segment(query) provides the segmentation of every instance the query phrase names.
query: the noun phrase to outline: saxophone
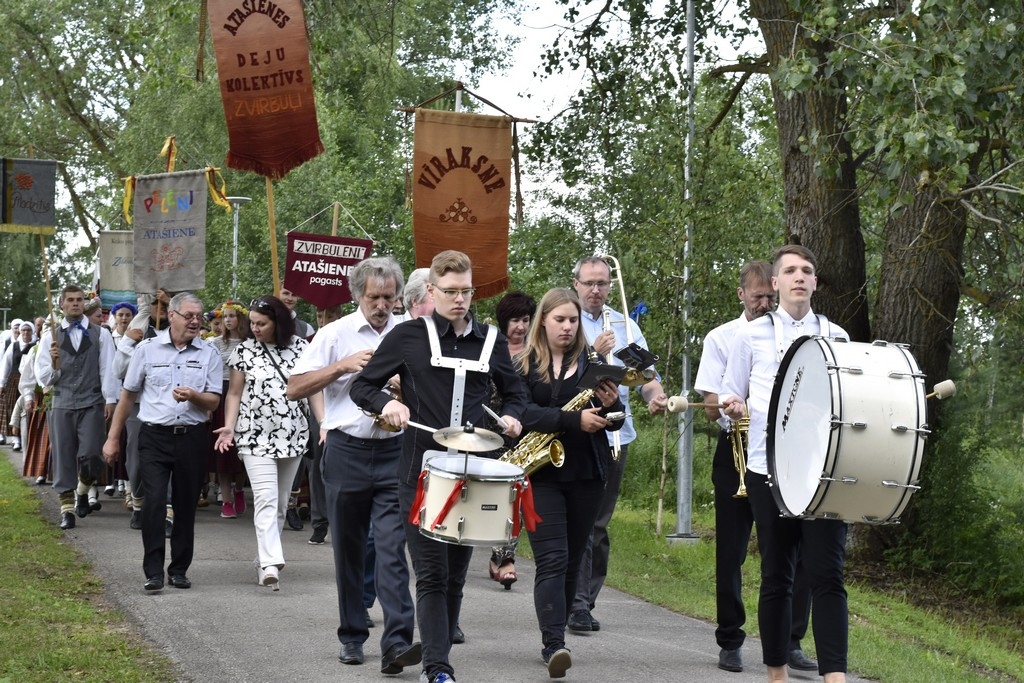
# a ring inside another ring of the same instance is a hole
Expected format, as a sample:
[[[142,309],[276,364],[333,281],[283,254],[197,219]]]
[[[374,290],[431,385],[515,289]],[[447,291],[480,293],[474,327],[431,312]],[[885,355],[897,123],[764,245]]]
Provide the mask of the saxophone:
[[[561,443],[557,438],[561,432],[551,433],[532,432],[527,435],[511,450],[502,455],[499,460],[513,464],[522,468],[527,476],[539,469],[549,464],[560,467],[564,464],[564,449]],[[594,389],[584,389],[562,407],[563,411],[581,410],[589,404],[594,394]]]

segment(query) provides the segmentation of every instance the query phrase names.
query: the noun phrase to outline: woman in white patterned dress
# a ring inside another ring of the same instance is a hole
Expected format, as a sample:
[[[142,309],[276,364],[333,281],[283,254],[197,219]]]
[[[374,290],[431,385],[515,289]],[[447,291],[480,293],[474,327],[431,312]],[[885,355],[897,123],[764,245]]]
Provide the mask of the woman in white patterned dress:
[[[281,538],[291,484],[309,440],[308,407],[303,401],[289,401],[286,396],[287,381],[297,359],[308,343],[294,334],[294,322],[288,310],[277,297],[265,296],[252,301],[248,318],[253,336],[239,344],[230,357],[230,379],[225,401],[225,425],[216,431],[216,450],[225,452],[235,445],[246,469],[253,493],[254,521],[258,547],[257,568],[258,584],[279,590],[279,571],[285,566]],[[314,404],[322,401],[322,394],[309,398]]]

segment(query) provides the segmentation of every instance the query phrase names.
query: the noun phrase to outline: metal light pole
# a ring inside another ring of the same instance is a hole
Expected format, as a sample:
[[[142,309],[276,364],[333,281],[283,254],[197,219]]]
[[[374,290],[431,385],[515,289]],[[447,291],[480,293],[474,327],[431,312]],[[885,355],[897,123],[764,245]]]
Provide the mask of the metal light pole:
[[[668,536],[669,543],[690,542],[698,540],[700,536],[692,532],[693,455],[693,429],[692,424],[693,408],[689,408],[678,416],[680,437],[678,448],[677,499],[677,526],[675,534]],[[687,0],[687,29],[686,69],[689,90],[687,101],[687,128],[685,149],[684,188],[684,198],[688,203],[692,195],[691,183],[692,151],[695,132],[694,114],[695,84],[694,66],[695,0]],[[691,309],[692,293],[690,282],[690,268],[692,237],[692,223],[687,218],[683,260],[684,305],[683,310],[684,334]],[[689,395],[691,366],[688,349],[684,346],[682,357],[682,396]]]
[[[0,308],[0,309],[3,313],[3,320],[2,329],[6,330],[7,328],[7,312],[12,309],[8,308]]]
[[[239,207],[252,200],[248,197],[236,196],[230,196],[226,198],[232,205],[234,210],[233,225],[233,243],[232,266],[232,299],[237,299],[237,274],[238,252],[239,230]]]

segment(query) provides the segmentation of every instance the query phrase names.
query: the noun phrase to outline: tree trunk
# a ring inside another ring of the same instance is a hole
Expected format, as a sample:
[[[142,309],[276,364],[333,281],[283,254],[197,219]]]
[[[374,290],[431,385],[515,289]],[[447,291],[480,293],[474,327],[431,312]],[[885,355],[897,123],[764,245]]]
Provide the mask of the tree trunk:
[[[787,92],[772,78],[772,88],[779,136],[788,238],[811,249],[818,257],[818,287],[812,307],[845,328],[853,340],[865,341],[871,338],[866,296],[865,245],[861,231],[854,162],[844,129],[847,101],[840,83],[817,84],[801,92]],[[798,15],[792,13],[786,0],[753,0],[750,4],[752,14],[758,21],[766,45],[771,68],[777,67],[781,58],[807,53],[818,55],[820,64],[824,62],[828,44],[813,40],[800,28]]]
[[[961,266],[966,229],[966,212],[959,204],[945,198],[932,186],[917,190],[915,177],[905,174],[899,191],[914,195],[914,202],[886,224],[878,296],[874,309],[874,328],[880,339],[911,344],[912,352],[927,377],[927,387],[946,378],[953,345],[954,328],[960,297],[962,275]]]

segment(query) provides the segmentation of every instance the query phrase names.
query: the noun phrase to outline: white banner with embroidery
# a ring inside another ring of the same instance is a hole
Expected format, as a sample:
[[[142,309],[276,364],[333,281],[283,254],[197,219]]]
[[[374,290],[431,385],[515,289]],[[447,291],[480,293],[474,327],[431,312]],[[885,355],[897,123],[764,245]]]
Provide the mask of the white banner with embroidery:
[[[205,288],[207,183],[204,170],[198,170],[136,177],[133,204],[134,226],[134,287],[137,292],[152,293],[160,289],[172,292]]]

